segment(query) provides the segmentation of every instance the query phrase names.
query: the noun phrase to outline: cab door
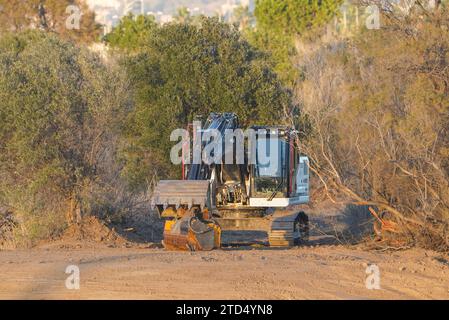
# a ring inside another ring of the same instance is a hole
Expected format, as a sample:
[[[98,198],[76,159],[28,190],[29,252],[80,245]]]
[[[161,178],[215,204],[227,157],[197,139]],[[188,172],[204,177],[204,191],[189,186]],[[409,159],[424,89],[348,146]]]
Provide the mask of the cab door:
[[[296,182],[296,192],[297,194],[300,198],[300,202],[308,202],[309,200],[310,173],[309,172],[309,161],[308,157],[302,156],[299,159],[299,165],[297,173]]]

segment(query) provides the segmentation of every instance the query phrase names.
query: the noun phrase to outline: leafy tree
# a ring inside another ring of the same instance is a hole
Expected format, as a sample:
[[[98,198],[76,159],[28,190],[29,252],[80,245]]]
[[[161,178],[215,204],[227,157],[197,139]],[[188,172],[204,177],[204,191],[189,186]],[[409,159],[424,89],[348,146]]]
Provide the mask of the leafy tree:
[[[120,22],[110,33],[105,36],[105,40],[111,47],[123,50],[129,52],[138,50],[145,46],[153,32],[157,26],[154,16],[146,16],[140,15],[136,17],[132,15],[129,15],[122,18]]]
[[[257,0],[254,14],[258,25],[255,29],[249,28],[245,32],[250,42],[257,47],[271,54],[271,59],[273,62],[275,70],[279,75],[283,82],[290,87],[294,86],[300,76],[299,71],[292,63],[292,58],[296,55],[295,40],[298,37],[305,37],[315,33],[328,23],[337,12],[342,0]]]
[[[291,102],[289,93],[284,90],[276,76],[267,63],[264,55],[244,40],[235,28],[211,18],[202,18],[200,25],[178,24],[169,24],[156,29],[140,54],[127,59],[126,64],[135,93],[136,107],[129,120],[126,130],[128,141],[125,155],[127,162],[126,173],[137,187],[153,174],[153,170],[157,167],[160,178],[173,175],[173,169],[169,160],[169,153],[172,144],[169,140],[172,129],[184,128],[197,115],[207,116],[211,112],[237,112],[243,125],[252,123],[271,124],[281,121],[283,113],[289,107]]]
[[[261,28],[253,29],[249,29],[244,30],[245,36],[252,45],[268,53],[270,62],[274,70],[285,85],[292,88],[299,77],[299,71],[293,64],[292,59],[296,56],[297,52],[292,37],[279,33],[274,32],[268,29],[266,30]]]
[[[255,15],[260,28],[288,35],[300,35],[318,27],[326,25],[336,14],[343,0],[258,0],[256,4]]]
[[[234,10],[232,20],[233,23],[238,25],[240,30],[245,30],[251,27],[254,22],[254,17],[252,13],[250,11],[249,7],[247,6],[240,5]]]
[[[52,236],[69,223],[94,210],[91,200],[97,187],[104,184],[103,175],[113,170],[115,130],[126,108],[127,91],[123,77],[115,71],[107,70],[98,57],[88,51],[81,49],[50,34],[36,31],[31,31],[24,33],[6,35],[0,39],[0,141],[0,206],[10,208],[21,223],[20,235],[36,239]]]
[[[186,7],[181,7],[179,8],[178,8],[176,17],[175,18],[177,22],[182,23],[191,23],[192,21],[192,17],[188,8]]]
[[[72,40],[84,43],[90,43],[98,40],[101,32],[101,26],[95,22],[95,15],[88,7],[85,0],[0,0],[0,33],[3,31],[20,31],[37,28],[51,32],[55,32],[64,39]],[[72,13],[68,8],[70,6],[77,6],[80,10],[81,15],[79,29],[68,29],[66,23],[72,21],[70,18]]]
[[[174,17],[174,22],[179,23],[184,23],[197,25],[201,24],[201,20],[205,17],[203,14],[194,14],[193,16],[191,12],[187,7],[183,6],[177,9],[177,13]]]

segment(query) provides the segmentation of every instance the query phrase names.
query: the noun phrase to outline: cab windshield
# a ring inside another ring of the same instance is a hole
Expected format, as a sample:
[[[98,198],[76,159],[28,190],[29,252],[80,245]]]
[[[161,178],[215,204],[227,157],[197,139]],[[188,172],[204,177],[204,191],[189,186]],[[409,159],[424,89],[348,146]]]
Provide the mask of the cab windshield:
[[[286,141],[277,137],[266,138],[268,137],[259,137],[257,141],[257,145],[255,173],[255,187],[256,197],[269,197],[274,194],[277,194],[283,196],[287,193],[286,172],[286,159],[287,145]]]

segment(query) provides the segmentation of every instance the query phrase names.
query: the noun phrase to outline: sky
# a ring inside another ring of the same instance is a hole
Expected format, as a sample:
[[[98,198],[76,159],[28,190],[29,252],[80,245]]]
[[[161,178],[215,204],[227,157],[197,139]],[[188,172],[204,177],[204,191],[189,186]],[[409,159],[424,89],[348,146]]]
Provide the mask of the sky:
[[[120,3],[118,0],[87,0],[87,2],[90,6],[101,5],[107,5],[109,6],[118,7]]]

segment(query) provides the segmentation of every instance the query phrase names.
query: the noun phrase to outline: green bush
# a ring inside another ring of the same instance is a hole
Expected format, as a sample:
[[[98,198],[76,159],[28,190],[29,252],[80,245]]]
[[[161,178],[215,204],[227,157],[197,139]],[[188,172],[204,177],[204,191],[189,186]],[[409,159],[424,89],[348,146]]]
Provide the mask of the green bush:
[[[0,41],[0,205],[11,209],[21,223],[20,235],[31,242],[54,235],[66,225],[87,212],[91,205],[86,200],[86,190],[90,190],[103,183],[103,175],[109,171],[104,160],[113,157],[115,149],[114,136],[126,109],[127,92],[125,78],[118,72],[106,67],[98,57],[88,51],[43,32],[35,31],[3,36]]]

